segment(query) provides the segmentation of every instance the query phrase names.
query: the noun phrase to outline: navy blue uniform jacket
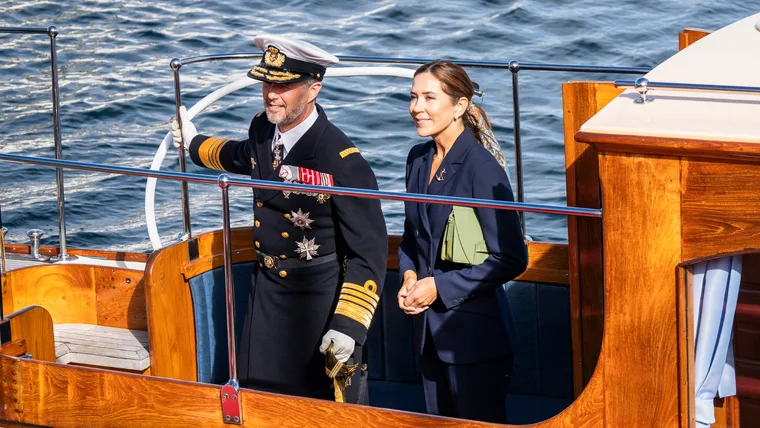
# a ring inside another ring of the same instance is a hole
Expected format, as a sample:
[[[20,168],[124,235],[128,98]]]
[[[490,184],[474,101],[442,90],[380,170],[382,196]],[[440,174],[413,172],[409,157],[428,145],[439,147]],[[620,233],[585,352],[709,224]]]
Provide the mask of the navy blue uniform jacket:
[[[406,202],[404,234],[398,253],[400,276],[407,270],[415,271],[420,279],[431,276],[435,278],[438,297],[424,313],[415,316],[415,344],[420,355],[424,347],[425,331],[429,328],[439,358],[449,364],[464,364],[504,357],[512,354],[507,322],[511,321],[506,300],[506,295],[502,285],[522,273],[527,267],[527,252],[516,211],[475,208],[490,255],[481,265],[469,266],[441,260],[441,240],[452,206],[448,205]],[[475,137],[469,129],[465,129],[444,159],[428,188],[428,180],[434,149],[433,140],[413,147],[408,156],[406,167],[407,192],[414,193],[513,201],[513,194],[505,171],[488,151],[477,143]]]
[[[253,190],[255,202],[255,246],[262,252],[282,259],[299,258],[296,252],[298,243],[305,239],[315,241],[319,257],[336,252],[342,256],[343,266],[342,284],[333,284],[333,290],[338,286],[338,291],[332,294],[324,290],[324,300],[317,299],[315,292],[302,285],[294,295],[283,296],[282,308],[293,310],[300,299],[321,316],[302,322],[304,329],[313,329],[313,335],[317,340],[329,327],[350,336],[359,344],[363,344],[382,290],[387,258],[387,234],[379,200],[353,197],[278,191],[257,188]],[[192,161],[201,166],[234,173],[250,175],[251,178],[282,182],[281,169],[287,166],[302,167],[316,172],[332,175],[335,186],[378,189],[374,174],[368,163],[345,135],[329,121],[322,107],[316,104],[318,119],[285,156],[280,166],[272,169],[272,139],[276,125],[269,122],[262,111],[251,122],[248,139],[241,141],[231,141],[199,135],[194,138],[189,148]],[[295,271],[282,271],[280,277],[273,275],[272,281],[299,287],[300,279],[295,277]],[[311,223],[305,227],[294,224],[294,218],[299,211],[305,213]],[[324,313],[331,310],[335,312],[325,327]],[[280,332],[270,330],[271,337],[277,338]],[[315,352],[319,345],[318,341],[314,346]]]

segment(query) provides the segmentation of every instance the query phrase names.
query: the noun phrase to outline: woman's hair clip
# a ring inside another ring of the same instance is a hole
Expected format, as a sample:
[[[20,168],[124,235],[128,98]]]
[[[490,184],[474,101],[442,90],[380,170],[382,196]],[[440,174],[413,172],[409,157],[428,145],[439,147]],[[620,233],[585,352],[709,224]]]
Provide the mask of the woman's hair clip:
[[[474,95],[482,98],[484,94],[484,91],[481,91],[478,83],[474,81],[472,81]]]

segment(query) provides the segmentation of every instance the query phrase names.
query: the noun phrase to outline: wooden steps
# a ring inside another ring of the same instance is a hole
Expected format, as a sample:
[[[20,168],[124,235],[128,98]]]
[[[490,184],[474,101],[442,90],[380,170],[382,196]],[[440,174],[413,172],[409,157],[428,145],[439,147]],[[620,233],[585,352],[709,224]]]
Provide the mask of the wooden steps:
[[[142,372],[148,369],[150,365],[150,358],[148,334],[146,331],[134,330],[87,324],[56,324],[54,328],[56,359],[57,363],[86,365],[114,369]]]

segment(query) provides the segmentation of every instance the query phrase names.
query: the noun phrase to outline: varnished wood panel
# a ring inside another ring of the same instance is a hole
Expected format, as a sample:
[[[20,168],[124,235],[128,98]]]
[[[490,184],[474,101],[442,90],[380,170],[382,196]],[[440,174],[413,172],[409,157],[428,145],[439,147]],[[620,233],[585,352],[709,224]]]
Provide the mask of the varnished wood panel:
[[[743,255],[742,278],[734,326],[734,345],[735,367],[737,378],[737,397],[731,399],[738,401],[739,411],[739,419],[745,428],[760,420],[760,397],[752,396],[752,388],[745,387],[747,379],[760,383],[760,253]]]
[[[695,422],[696,415],[692,413],[695,408],[695,399],[694,370],[695,352],[694,348],[693,297],[693,270],[687,267],[679,267],[677,271],[677,288],[676,292],[677,304],[678,348],[679,388],[679,407],[681,427],[691,427]]]
[[[569,281],[570,286],[574,392],[577,397],[588,382],[596,365],[601,345],[603,330],[604,294],[602,268],[602,239],[601,220],[568,216]],[[569,82],[562,85],[564,126],[565,165],[566,171],[567,205],[588,208],[601,208],[601,198],[599,181],[597,151],[593,146],[577,141],[575,135],[583,124],[621,93],[624,89],[616,88],[609,82]]]
[[[748,427],[752,427],[756,426],[758,420],[760,420],[760,400],[755,399],[751,399],[745,398],[740,401],[740,413],[739,417],[740,421],[740,426],[744,428]]]
[[[740,291],[739,302],[740,303],[755,305],[760,305],[760,253],[756,253],[743,255],[742,276]]]
[[[568,260],[568,247],[564,244],[558,244],[543,242],[532,242],[527,242],[529,263],[526,271],[514,280],[521,281],[552,284],[559,285],[569,285]]]
[[[89,249],[67,248],[68,254],[75,256],[82,256],[103,258],[107,260],[123,261],[146,262],[149,256],[147,253],[141,253],[117,251]],[[30,246],[21,244],[10,244],[6,242],[6,251],[10,253],[25,254],[30,254]],[[51,246],[40,246],[40,254],[48,256],[57,256],[60,248]]]
[[[760,144],[755,143],[671,138],[630,135],[607,134],[586,132],[581,131],[575,134],[575,140],[594,145],[598,151],[622,153],[634,153],[656,155],[685,156],[699,158],[760,162]]]
[[[569,284],[568,264],[568,252],[567,245],[543,242],[527,241],[529,259],[528,266],[525,272],[514,280],[530,282],[547,283],[559,285],[565,285]],[[387,270],[398,270],[398,249],[401,242],[401,236],[389,236],[389,244]]]
[[[4,313],[9,313],[31,305],[39,305],[45,307],[51,314],[55,323],[73,323],[96,324],[114,327],[147,330],[147,321],[141,271],[118,268],[108,268],[86,265],[64,264],[29,267],[8,272],[4,281],[3,292]]]
[[[734,346],[736,370],[738,376],[744,376],[748,378],[760,379],[760,306],[740,302],[737,304],[734,328]]]
[[[207,271],[224,266],[224,259],[223,254],[216,253],[212,255],[204,256],[190,262],[183,268],[182,275],[188,280]],[[233,251],[231,254],[233,264],[252,260],[256,259],[255,248],[249,248]]]
[[[196,237],[198,259],[190,260],[188,249],[192,242],[181,242],[154,252],[150,258],[146,267],[145,282],[146,304],[148,311],[148,328],[151,352],[151,375],[191,381],[197,380],[195,326],[191,293],[187,281],[191,273],[200,273],[205,269],[222,265],[223,241],[221,231],[203,233]],[[234,228],[232,232],[232,248],[233,260],[244,261],[245,256],[252,258],[253,228]]]
[[[95,283],[95,287],[97,311],[97,325],[147,331],[147,318],[143,280],[144,273],[140,271],[117,268],[97,267],[92,267]]]
[[[606,424],[605,407],[605,362],[604,358],[605,350],[604,344],[600,353],[599,361],[590,380],[581,393],[570,406],[554,417],[544,422],[530,426],[534,428],[593,428],[608,427],[613,425]]]
[[[132,427],[137,425],[148,427],[223,427],[218,386],[127,374],[123,373],[23,360],[0,356],[0,372],[6,380],[15,380],[18,388],[0,388],[0,401],[11,404],[0,408],[0,420],[61,427]],[[496,427],[500,425],[400,412],[376,408],[242,390],[240,396],[243,409],[244,426],[267,427],[391,427],[421,428],[426,427]],[[600,376],[594,378],[578,400],[561,414],[550,420],[533,426],[537,428],[581,427],[586,428],[602,427],[603,417],[602,385]]]
[[[56,361],[53,328],[53,322],[51,317],[47,310],[39,306],[30,306],[10,314],[0,322],[5,323],[10,323],[11,337],[11,342],[17,343],[23,340],[26,348],[26,353],[30,354],[33,359],[41,361]],[[8,380],[3,376],[3,381]]]
[[[692,339],[694,335],[694,328],[693,323],[688,321],[691,314],[687,309],[692,307],[693,296],[692,289],[693,272],[689,270],[685,273],[688,277],[688,286],[684,291],[679,285],[679,321],[686,321],[685,328],[679,327],[682,333],[679,337],[679,352],[682,356],[679,360],[681,379],[687,379],[682,384],[680,401],[681,409],[681,420],[683,428],[693,426],[695,415],[691,415],[691,409],[695,409],[695,398],[692,392],[695,387],[691,382],[694,377],[694,367],[692,363],[694,359],[694,343]],[[734,399],[727,400],[722,399],[716,400],[715,411],[716,424],[712,424],[714,428],[732,428],[738,425],[738,402]],[[679,50],[682,50],[698,40],[708,35],[708,31],[685,29],[679,35]]]
[[[679,33],[679,50],[682,50],[700,39],[705,37],[711,33],[712,31],[696,29],[688,28]]]
[[[0,345],[0,353],[1,355],[17,357],[27,353],[26,341],[24,338],[19,340],[12,340],[6,343]]]
[[[706,160],[690,159],[684,169],[682,213],[683,217],[683,258],[689,260],[760,247],[760,185],[760,164],[733,162],[718,160]]]
[[[403,237],[399,236],[388,236],[388,251],[387,270],[399,270],[398,261],[398,250]]]
[[[715,423],[711,425],[711,428],[740,428],[740,417],[739,400],[734,396],[730,397],[724,398],[716,398],[714,408]],[[752,425],[744,424],[745,428]]]
[[[74,323],[97,324],[97,317],[95,287],[92,269],[88,266],[80,265],[47,265],[24,268],[8,272],[5,279],[5,287],[10,289],[11,299],[3,298],[3,313],[10,313],[32,305],[39,305],[45,308],[50,314],[54,323]]]
[[[676,158],[600,153],[599,169],[602,186],[604,218],[604,273],[606,297],[605,312],[605,425],[612,427],[674,427],[679,425],[679,402],[678,337],[676,283],[676,269],[681,257],[680,190],[680,161]]]

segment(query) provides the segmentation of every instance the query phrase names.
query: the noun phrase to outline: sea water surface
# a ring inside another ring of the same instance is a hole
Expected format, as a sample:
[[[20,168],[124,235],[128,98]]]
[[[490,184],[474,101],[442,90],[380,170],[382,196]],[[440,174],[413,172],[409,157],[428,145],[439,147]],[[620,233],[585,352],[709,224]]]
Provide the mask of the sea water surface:
[[[305,39],[337,55],[351,55],[610,66],[653,67],[677,52],[677,33],[686,26],[714,30],[760,11],[759,1],[725,2],[694,0],[649,1],[645,0],[395,1],[206,1],[4,0],[0,3],[0,27],[57,27],[63,153],[64,159],[142,168],[148,168],[175,112],[173,77],[169,65],[170,58],[233,52],[255,52],[254,35],[273,33]],[[411,146],[420,142],[407,111],[410,81],[385,77],[328,79],[318,99],[330,119],[353,140],[373,167],[382,190],[403,191],[405,158]],[[0,34],[0,152],[7,154],[54,157],[48,36]],[[77,171],[64,171],[68,246],[150,251],[144,208],[145,179]],[[532,203],[565,205],[565,192],[561,83],[568,80],[609,80],[635,77],[594,73],[560,73],[526,70],[519,73],[525,200]],[[43,244],[56,245],[58,232],[54,169],[4,162],[0,164],[0,207],[10,242],[27,242],[26,230],[40,227],[45,233]],[[201,133],[232,139],[245,138],[250,118],[262,109],[259,85],[221,99],[193,121]],[[482,101],[509,161],[512,183],[514,179],[513,111],[510,72],[470,68],[470,75],[486,93]],[[190,106],[215,89],[243,76],[253,63],[250,59],[189,65],[182,68],[183,102]],[[189,184],[193,232],[217,229],[221,226],[221,200],[218,186]],[[179,183],[159,182],[156,198],[157,221],[164,243],[176,240],[182,229]],[[527,232],[536,240],[566,242],[566,218],[559,216],[526,214]],[[231,215],[234,226],[252,223],[250,189],[233,189]],[[403,207],[401,202],[384,202],[389,232],[399,234],[403,224]],[[178,172],[178,155],[172,150],[162,168]],[[216,174],[189,163],[188,172]]]

